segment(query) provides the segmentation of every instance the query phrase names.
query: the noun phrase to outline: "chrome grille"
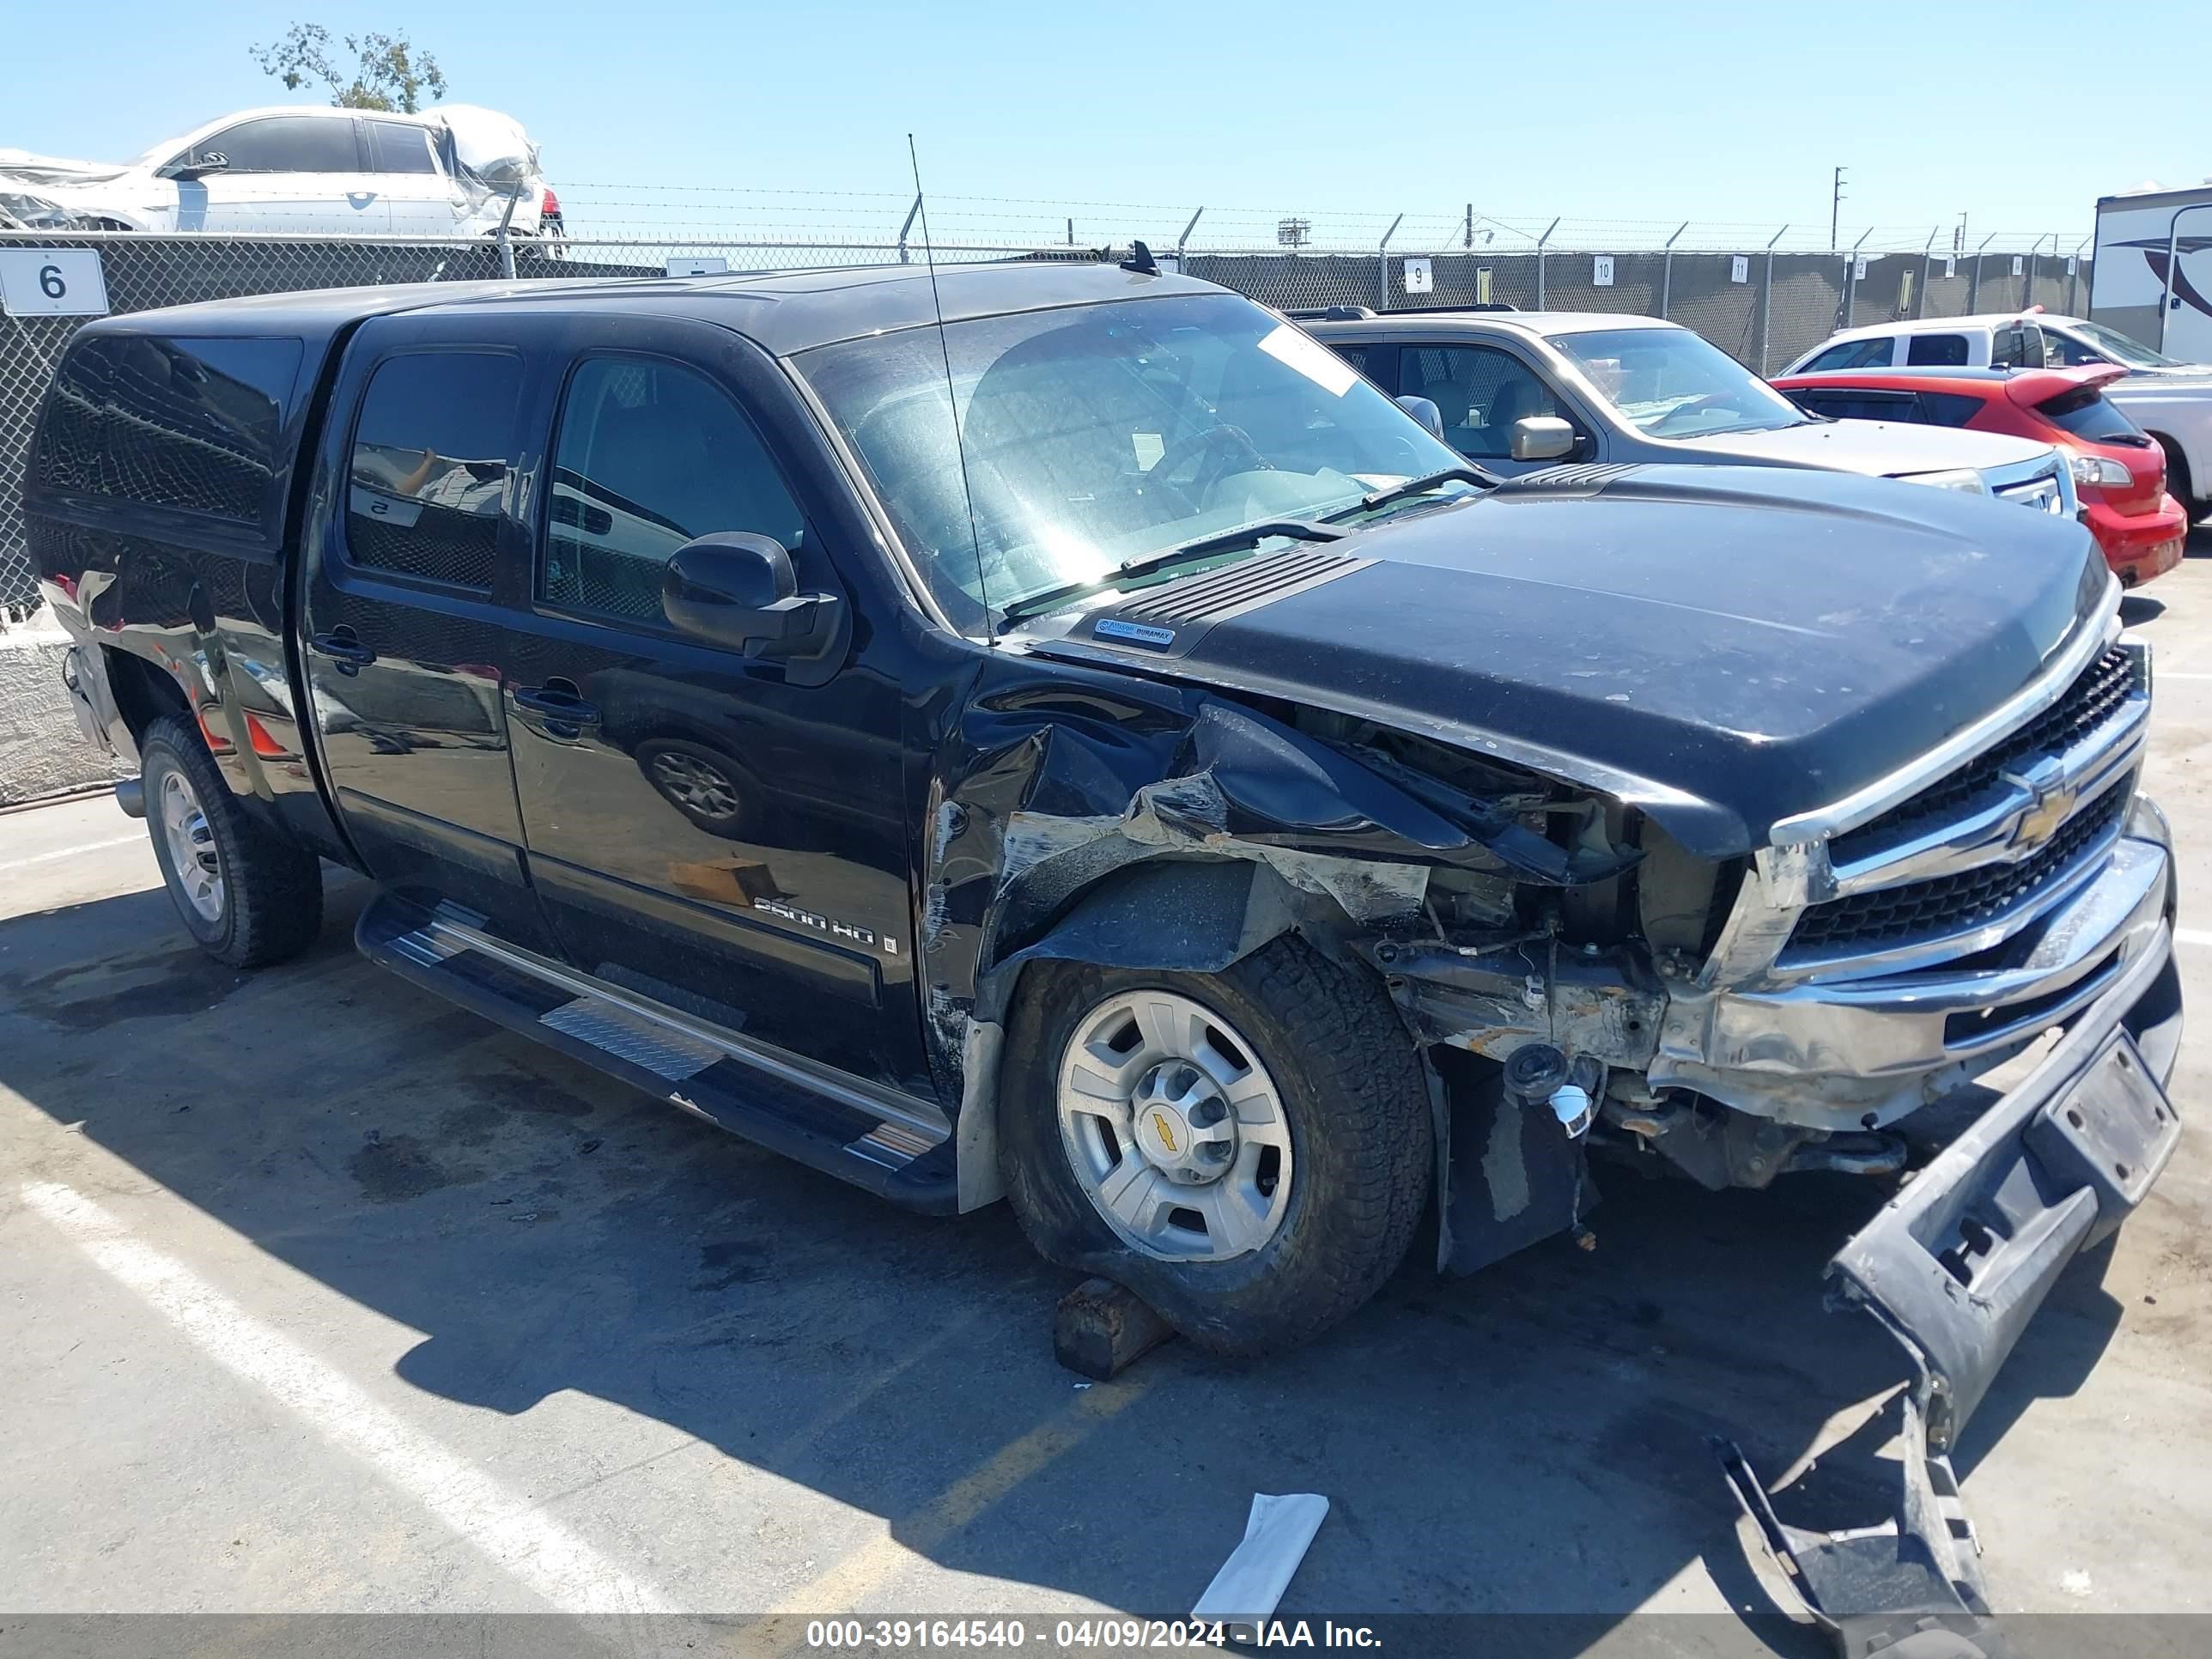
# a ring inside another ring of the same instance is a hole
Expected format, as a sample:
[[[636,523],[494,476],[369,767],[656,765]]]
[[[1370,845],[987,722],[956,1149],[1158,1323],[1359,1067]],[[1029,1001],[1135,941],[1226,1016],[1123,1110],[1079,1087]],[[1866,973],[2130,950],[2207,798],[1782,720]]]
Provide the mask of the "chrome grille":
[[[2139,657],[2116,645],[2094,659],[2060,701],[2010,736],[1869,823],[1839,836],[1832,843],[1832,855],[1839,864],[1870,855],[1936,824],[1955,819],[2001,786],[2002,775],[2041,755],[2062,752],[2084,741],[2122,714],[2131,694],[2139,689]]]
[[[2064,502],[2059,480],[2054,472],[2021,483],[1996,488],[1995,494],[1997,499],[2027,507],[2049,514],[2057,514],[2064,512]]]
[[[1861,893],[1808,907],[1790,936],[1789,950],[1870,949],[1963,932],[1997,918],[2075,872],[2118,827],[2130,796],[2130,784],[2124,781],[2075,813],[2035,854],[2014,862],[1989,864],[1948,876]]]

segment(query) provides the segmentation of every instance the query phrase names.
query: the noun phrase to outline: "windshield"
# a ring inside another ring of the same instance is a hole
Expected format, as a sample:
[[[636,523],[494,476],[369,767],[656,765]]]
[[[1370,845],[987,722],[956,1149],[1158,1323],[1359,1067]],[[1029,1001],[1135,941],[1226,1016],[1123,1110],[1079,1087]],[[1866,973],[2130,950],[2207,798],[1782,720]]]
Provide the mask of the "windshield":
[[[2088,321],[2070,320],[2063,331],[2046,325],[2052,332],[2069,332],[2087,342],[2112,360],[2136,368],[2184,368],[2180,362],[2149,348],[2108,327]]]
[[[1265,521],[1319,517],[1395,484],[1465,463],[1324,346],[1261,307],[1235,295],[1209,294],[1123,301],[963,321],[905,331],[813,349],[793,359],[857,456],[923,576],[956,625],[981,633],[1007,607],[1051,588],[1096,580],[1133,559]]]
[[[1551,343],[1578,364],[1594,390],[1643,433],[1654,437],[1676,439],[1778,428],[1808,422],[1803,412],[1717,347],[1686,328],[1626,328],[1551,336]]]

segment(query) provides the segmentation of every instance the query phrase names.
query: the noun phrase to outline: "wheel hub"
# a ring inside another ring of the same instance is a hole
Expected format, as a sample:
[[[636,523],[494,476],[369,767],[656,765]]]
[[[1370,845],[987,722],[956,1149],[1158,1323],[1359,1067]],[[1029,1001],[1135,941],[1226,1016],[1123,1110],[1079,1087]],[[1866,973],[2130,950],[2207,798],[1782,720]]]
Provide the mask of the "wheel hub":
[[[1178,1184],[1199,1186],[1219,1180],[1233,1163],[1238,1139],[1234,1115],[1212,1079],[1188,1060],[1170,1060],[1156,1065],[1142,1077],[1132,1098],[1133,1137],[1137,1152],[1151,1164]]]
[[[1161,988],[1114,994],[1079,1019],[1059,1066],[1058,1117],[1071,1171],[1101,1217],[1127,1243],[1153,1258],[1173,1261],[1225,1261],[1266,1247],[1283,1224],[1294,1179],[1293,1147],[1283,1097],[1250,1042],[1221,1016],[1188,997]]]
[[[160,822],[183,898],[200,916],[211,922],[222,921],[225,896],[222,862],[212,829],[191,786],[179,772],[169,772],[163,780],[160,801]]]

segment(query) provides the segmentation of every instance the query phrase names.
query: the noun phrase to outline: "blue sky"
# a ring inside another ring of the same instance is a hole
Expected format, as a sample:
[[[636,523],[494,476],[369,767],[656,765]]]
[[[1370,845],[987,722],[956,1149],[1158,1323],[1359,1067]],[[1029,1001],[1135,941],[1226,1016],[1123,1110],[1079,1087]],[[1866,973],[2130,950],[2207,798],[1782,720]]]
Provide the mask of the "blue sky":
[[[2096,196],[2145,181],[2192,183],[2212,173],[2212,102],[2192,88],[2212,54],[2212,6],[2138,0],[2120,9],[2009,3],[1534,6],[1397,9],[1372,33],[1343,4],[885,5],[602,4],[315,6],[314,0],[181,8],[172,0],[104,0],[93,28],[82,8],[18,5],[9,22],[0,146],[118,160],[216,114],[289,97],[247,55],[301,18],[344,29],[402,28],[442,62],[456,98],[507,110],[525,121],[573,214],[601,232],[657,224],[880,234],[905,211],[908,131],[917,134],[939,236],[1058,237],[1071,216],[1084,242],[1174,234],[1192,208],[1208,207],[1197,240],[1267,239],[1275,217],[1297,213],[1355,239],[1408,214],[1399,244],[1440,237],[1467,204],[1516,228],[1551,218],[1621,226],[1697,221],[1804,228],[1825,245],[1831,167],[1846,164],[1845,241],[1870,224],[1892,239],[1971,215],[1970,245],[1987,231],[2087,233]]]

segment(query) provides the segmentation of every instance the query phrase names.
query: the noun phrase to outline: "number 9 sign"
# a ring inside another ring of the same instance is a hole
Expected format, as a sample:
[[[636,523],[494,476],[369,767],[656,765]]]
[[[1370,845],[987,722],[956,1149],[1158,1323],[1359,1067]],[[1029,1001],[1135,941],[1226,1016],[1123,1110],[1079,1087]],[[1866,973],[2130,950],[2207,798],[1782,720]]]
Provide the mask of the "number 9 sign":
[[[88,316],[106,314],[109,309],[100,254],[97,249],[0,247],[0,303],[11,316]]]

